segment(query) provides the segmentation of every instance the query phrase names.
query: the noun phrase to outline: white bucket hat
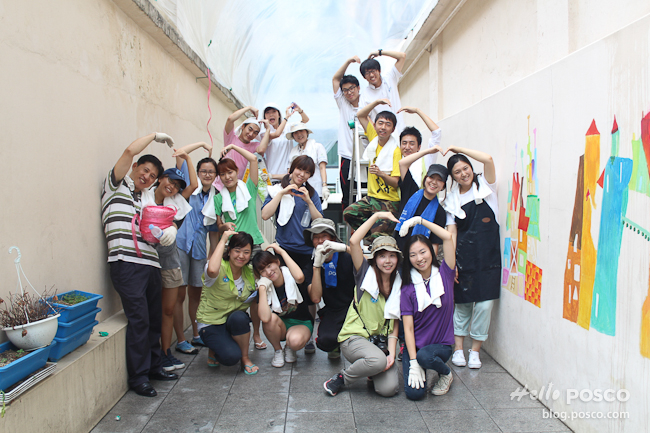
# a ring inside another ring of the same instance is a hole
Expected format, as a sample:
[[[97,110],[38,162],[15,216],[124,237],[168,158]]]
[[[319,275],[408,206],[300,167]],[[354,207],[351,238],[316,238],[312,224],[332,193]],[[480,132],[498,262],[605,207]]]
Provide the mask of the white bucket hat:
[[[307,128],[307,126],[303,123],[298,123],[294,125],[291,128],[290,132],[286,133],[286,138],[289,140],[293,140],[293,133],[299,131],[299,130],[303,130],[307,131],[308,134],[314,134],[312,133],[314,132]]]

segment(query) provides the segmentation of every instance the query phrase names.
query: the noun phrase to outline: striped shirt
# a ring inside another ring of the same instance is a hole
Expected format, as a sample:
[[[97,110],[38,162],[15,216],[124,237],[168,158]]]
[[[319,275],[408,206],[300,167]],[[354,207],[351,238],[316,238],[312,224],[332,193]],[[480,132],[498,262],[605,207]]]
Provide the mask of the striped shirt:
[[[131,222],[136,211],[139,215],[141,208],[141,192],[134,192],[134,182],[127,174],[118,185],[114,184],[112,169],[108,174],[104,184],[101,197],[102,211],[102,221],[106,238],[108,243],[108,263],[121,260],[127,262],[153,266],[160,269],[158,254],[154,248],[143,240],[138,226],[136,224],[136,234],[138,245],[143,257],[138,257],[132,235]]]

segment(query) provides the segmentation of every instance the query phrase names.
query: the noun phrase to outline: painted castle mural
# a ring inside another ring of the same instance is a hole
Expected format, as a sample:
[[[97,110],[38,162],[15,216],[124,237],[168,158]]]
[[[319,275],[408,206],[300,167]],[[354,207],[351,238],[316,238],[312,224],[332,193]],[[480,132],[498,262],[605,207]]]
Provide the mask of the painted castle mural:
[[[611,146],[605,167],[600,168],[601,148],[601,136],[594,120],[588,129],[585,138],[585,153],[579,159],[573,215],[570,229],[564,281],[563,317],[586,329],[592,328],[602,334],[614,336],[616,331],[617,282],[620,256],[623,240],[624,229],[629,229],[633,235],[650,241],[650,232],[639,224],[626,217],[627,208],[630,191],[650,197],[650,174],[648,164],[650,157],[650,114],[641,117],[641,138],[631,140],[633,159],[619,156],[620,140],[618,126],[615,118],[611,132]],[[648,294],[640,309],[631,314],[641,314],[640,349],[641,355],[650,359],[650,280],[647,285]],[[600,211],[598,238],[596,244],[591,232],[592,219]],[[596,203],[596,188],[602,188],[602,199]]]
[[[537,253],[540,240],[539,217],[540,205],[537,172],[537,150],[536,129],[533,129],[533,139],[531,148],[530,123],[526,148],[515,147],[517,155],[512,178],[509,184],[507,215],[505,228],[506,232],[503,251],[502,287],[540,308],[541,306],[542,269],[537,265]]]

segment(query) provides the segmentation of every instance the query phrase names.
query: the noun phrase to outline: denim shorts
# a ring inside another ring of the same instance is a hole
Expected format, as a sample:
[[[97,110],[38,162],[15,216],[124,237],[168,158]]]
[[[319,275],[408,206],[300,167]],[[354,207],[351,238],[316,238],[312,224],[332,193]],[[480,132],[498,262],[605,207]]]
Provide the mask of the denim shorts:
[[[179,248],[178,253],[181,265],[183,285],[187,285],[195,287],[202,287],[203,284],[201,279],[207,259],[198,260],[191,257],[191,255],[186,253]]]

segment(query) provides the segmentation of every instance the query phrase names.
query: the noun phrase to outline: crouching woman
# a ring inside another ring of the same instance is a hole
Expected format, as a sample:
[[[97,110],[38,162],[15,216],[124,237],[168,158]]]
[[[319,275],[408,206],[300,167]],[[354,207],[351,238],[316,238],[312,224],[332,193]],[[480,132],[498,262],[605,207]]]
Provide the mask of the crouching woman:
[[[372,379],[375,392],[384,397],[391,397],[398,392],[398,373],[395,364],[395,352],[398,329],[393,319],[386,319],[385,309],[389,311],[388,304],[396,306],[397,312],[391,313],[396,318],[399,314],[399,290],[401,283],[398,272],[401,255],[394,238],[387,236],[377,237],[372,244],[370,261],[364,258],[360,243],[371,228],[379,219],[397,220],[391,212],[380,212],[372,215],[350,238],[350,248],[354,269],[354,275],[357,288],[338,338],[342,353],[351,364],[324,383],[325,391],[330,395],[335,396],[342,387],[358,379],[367,377]]]
[[[208,366],[216,366],[220,364],[231,366],[240,361],[243,372],[249,375],[256,374],[259,368],[252,363],[248,355],[250,332],[250,318],[245,311],[255,291],[255,279],[249,264],[254,241],[250,234],[242,232],[226,231],[209,260],[203,278],[203,287],[197,313],[198,328],[200,337],[209,349]],[[227,252],[225,244],[230,237]]]
[[[312,334],[314,321],[299,289],[299,284],[304,282],[304,274],[300,268],[284,249],[274,242],[266,250],[273,250],[276,254],[266,251],[258,253],[253,260],[253,269],[259,278],[258,283],[259,294],[258,305],[259,316],[263,324],[264,333],[275,350],[274,357],[270,365],[278,368],[284,366],[285,362],[292,363],[297,361],[296,352],[305,346]],[[287,266],[282,266],[278,256],[281,256]],[[283,351],[281,341],[287,341]]]
[[[419,234],[410,237],[405,247],[409,258],[404,261],[402,272],[403,282],[400,305],[406,345],[408,356],[404,356],[402,364],[406,397],[412,400],[420,400],[426,396],[426,369],[437,371],[439,378],[431,390],[433,395],[442,395],[447,393],[453,379],[451,369],[445,364],[451,358],[454,341],[453,315],[454,308],[455,248],[451,233],[436,224],[417,216],[405,221],[400,232],[401,237],[407,235],[410,228],[421,224],[443,242],[444,260],[439,264],[430,237]]]

